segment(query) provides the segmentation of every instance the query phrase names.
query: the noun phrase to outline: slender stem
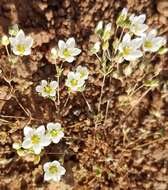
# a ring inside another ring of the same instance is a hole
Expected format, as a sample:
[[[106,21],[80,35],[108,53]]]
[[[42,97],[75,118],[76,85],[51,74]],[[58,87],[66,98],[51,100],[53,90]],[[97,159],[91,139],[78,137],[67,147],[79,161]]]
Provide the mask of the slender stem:
[[[27,111],[19,101],[17,97],[15,96],[13,96],[18,104],[26,114],[30,119],[31,117],[31,116],[30,112]]]
[[[105,125],[106,120],[107,120],[109,108],[110,100],[108,100],[107,103],[105,116],[104,123]]]
[[[103,91],[106,77],[106,75],[104,74],[102,83],[100,97],[98,107],[98,114],[100,111],[102,100]]]
[[[102,63],[101,59],[98,55],[97,53],[95,54],[98,59],[100,63]]]
[[[90,112],[92,112],[92,109],[90,105],[85,96],[83,92],[81,92],[82,95],[87,105]]]
[[[63,107],[67,107],[66,106],[68,102],[70,97],[70,93],[68,93],[68,96],[65,102]]]
[[[146,96],[146,94],[152,89],[150,88],[145,92],[143,93],[141,97],[137,100],[136,104],[129,110],[126,116],[127,116],[133,111],[136,106],[140,103],[144,96]]]
[[[10,57],[10,54],[7,46],[5,46],[6,52],[7,52],[7,56]]]

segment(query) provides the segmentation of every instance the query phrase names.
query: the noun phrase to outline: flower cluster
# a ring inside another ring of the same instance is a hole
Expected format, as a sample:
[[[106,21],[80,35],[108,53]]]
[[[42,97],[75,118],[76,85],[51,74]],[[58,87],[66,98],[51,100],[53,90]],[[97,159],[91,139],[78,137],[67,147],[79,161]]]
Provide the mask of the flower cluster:
[[[88,78],[89,72],[87,68],[82,66],[79,66],[77,67],[75,72],[70,71],[68,74],[67,79],[65,84],[68,88],[69,92],[73,92],[80,91],[80,92],[84,90],[85,84],[85,80],[89,79]]]
[[[10,37],[6,36],[3,36],[1,41],[2,45],[6,46],[7,47],[10,43],[11,49],[14,55],[19,56],[26,56],[31,54],[31,49],[33,44],[33,40],[32,37],[28,36],[26,36],[23,30],[19,30],[18,26],[16,25],[13,26],[13,27],[9,29],[9,33]]]
[[[82,51],[78,48],[76,48],[76,43],[74,38],[72,37],[70,38],[69,38],[66,42],[62,40],[59,40],[58,43],[58,48],[52,48],[51,51],[51,56],[53,59],[60,58],[62,60],[70,63],[74,61],[75,60],[75,56],[79,55],[81,52]]]
[[[24,138],[22,144],[16,143],[13,144],[13,148],[16,149],[18,154],[20,155],[24,155],[31,154],[35,155],[35,158],[37,158],[37,156],[41,154],[42,150],[53,142],[53,143],[57,144],[64,136],[63,128],[62,128],[60,123],[53,123],[51,122],[46,125],[47,130],[46,130],[44,125],[42,125],[35,129],[27,126],[24,129]],[[62,167],[58,161],[54,161],[52,162],[48,162],[45,164],[44,165],[44,170],[45,172],[44,179],[48,181],[49,180],[59,181],[61,176],[65,174],[65,169]]]
[[[166,43],[166,39],[165,37],[155,36],[157,35],[157,31],[156,30],[152,30],[148,32],[147,33],[148,27],[149,26],[144,23],[146,19],[146,15],[142,14],[143,15],[136,16],[132,13],[129,17],[128,10],[124,8],[121,13],[117,21],[117,25],[121,27],[126,28],[130,32],[125,34],[122,40],[122,42],[119,42],[119,47],[118,45],[117,49],[119,52],[119,56],[121,59],[121,61],[125,60],[129,61],[133,61],[143,56],[145,52],[149,52],[153,53],[154,52],[163,53],[163,49],[164,50],[164,54],[166,49],[164,47]],[[135,37],[132,39],[130,38]]]

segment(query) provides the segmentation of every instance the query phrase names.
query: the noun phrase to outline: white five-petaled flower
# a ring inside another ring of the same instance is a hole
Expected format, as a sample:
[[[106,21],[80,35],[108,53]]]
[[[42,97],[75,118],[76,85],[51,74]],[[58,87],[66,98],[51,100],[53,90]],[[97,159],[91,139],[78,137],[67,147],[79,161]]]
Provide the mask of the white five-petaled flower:
[[[80,74],[80,78],[84,80],[88,79],[89,72],[87,68],[88,67],[81,66],[79,66],[76,68],[76,72]]]
[[[75,39],[73,38],[69,38],[65,43],[63,40],[59,40],[58,45],[58,56],[65,61],[69,62],[70,63],[74,61],[75,60],[75,56],[79,55],[81,52],[81,50],[80,49],[75,47],[76,46]]]
[[[142,45],[142,38],[136,38],[132,40],[131,41],[131,36],[129,34],[125,34],[122,41],[119,45],[119,52],[123,58],[124,59],[128,61],[133,61],[142,56],[143,55],[141,51],[137,49]]]
[[[41,85],[39,85],[36,87],[36,91],[43,97],[55,97],[56,95],[56,90],[58,86],[58,85],[57,81],[51,81],[49,84],[46,80],[42,80],[41,83]]]
[[[69,91],[75,92],[76,91],[82,91],[84,87],[85,81],[85,80],[81,78],[81,74],[77,72],[69,72],[67,78],[65,85],[68,87]]]
[[[23,30],[19,30],[19,31],[16,35],[15,37],[11,37],[9,38],[12,50],[15,55],[22,56],[30,55],[31,53],[31,48],[33,44],[33,39],[29,36],[25,36],[25,32],[24,34]]]
[[[143,37],[143,47],[144,51],[152,52],[156,52],[157,51],[163,46],[166,44],[166,38],[164,37],[156,36],[157,32],[156,30],[153,30],[151,31],[145,35]]]
[[[40,154],[40,153],[43,148],[43,147],[48,146],[51,142],[49,138],[45,134],[45,128],[42,124],[42,126],[40,126],[36,129],[30,128],[32,127],[27,127],[27,125],[24,129],[24,140],[22,144],[22,147],[25,149],[31,149],[33,150],[35,154]]]
[[[51,123],[53,122],[47,124],[47,135],[53,143],[57,143],[62,139],[64,135],[63,128],[62,128],[60,123]]]
[[[57,161],[51,161],[53,162],[48,162],[44,164],[43,168],[45,173],[44,175],[44,179],[45,181],[49,181],[52,180],[56,182],[60,181],[62,175],[64,175],[66,171],[64,167],[62,167],[60,163]]]
[[[136,17],[133,13],[133,15],[131,15],[129,19],[131,23],[130,27],[130,31],[134,34],[138,36],[140,36],[144,35],[144,33],[148,28],[149,27],[145,24],[144,24],[146,17],[146,15],[144,14],[137,16]]]

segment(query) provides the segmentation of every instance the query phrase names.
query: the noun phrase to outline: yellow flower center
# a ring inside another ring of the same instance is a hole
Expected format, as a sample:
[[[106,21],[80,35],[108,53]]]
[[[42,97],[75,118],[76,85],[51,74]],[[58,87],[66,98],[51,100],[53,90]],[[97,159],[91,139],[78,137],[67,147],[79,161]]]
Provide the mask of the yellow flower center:
[[[17,50],[22,56],[24,53],[26,48],[25,45],[21,44],[18,44],[17,46]]]
[[[146,42],[145,40],[144,46],[147,48],[152,48],[153,45],[151,41],[147,40]]]
[[[132,50],[132,48],[130,47],[125,47],[123,50],[123,54],[125,55],[129,55]]]
[[[40,142],[40,137],[37,135],[33,135],[31,138],[32,145],[33,144],[39,144]]]
[[[59,131],[58,130],[54,130],[54,129],[50,131],[51,136],[53,137],[57,136]]]
[[[50,94],[51,93],[53,89],[49,86],[45,86],[47,87],[44,87],[44,91],[48,94]]]
[[[57,173],[58,169],[56,166],[50,166],[49,171],[52,175],[53,174]]]
[[[69,50],[67,49],[65,49],[63,53],[64,56],[67,57],[71,56],[71,54]]]
[[[78,82],[76,79],[72,79],[70,82],[72,86],[76,86]]]

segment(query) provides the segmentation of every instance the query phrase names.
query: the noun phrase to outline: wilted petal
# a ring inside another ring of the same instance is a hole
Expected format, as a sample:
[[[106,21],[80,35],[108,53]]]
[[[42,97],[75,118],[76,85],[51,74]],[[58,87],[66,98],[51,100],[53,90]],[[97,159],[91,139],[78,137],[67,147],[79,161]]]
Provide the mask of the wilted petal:
[[[41,83],[42,88],[43,87],[47,86],[47,84],[48,84],[46,80],[42,80]]]

